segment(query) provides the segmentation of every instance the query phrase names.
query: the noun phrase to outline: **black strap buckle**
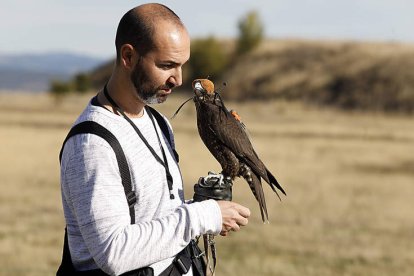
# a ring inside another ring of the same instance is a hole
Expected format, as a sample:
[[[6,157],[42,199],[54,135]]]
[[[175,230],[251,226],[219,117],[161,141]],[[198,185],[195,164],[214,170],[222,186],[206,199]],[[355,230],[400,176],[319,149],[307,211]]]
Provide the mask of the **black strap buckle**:
[[[179,258],[175,260],[175,264],[179,272],[183,275],[188,273],[189,269],[191,266],[191,260],[186,258]],[[188,262],[189,260],[189,264]]]
[[[173,262],[176,267],[178,270],[182,275],[187,274],[190,269],[192,265],[191,253],[189,251],[189,246],[185,247],[180,253],[178,253],[174,261]]]
[[[131,191],[126,194],[128,204],[130,208],[135,204],[137,200],[136,197],[135,191]]]

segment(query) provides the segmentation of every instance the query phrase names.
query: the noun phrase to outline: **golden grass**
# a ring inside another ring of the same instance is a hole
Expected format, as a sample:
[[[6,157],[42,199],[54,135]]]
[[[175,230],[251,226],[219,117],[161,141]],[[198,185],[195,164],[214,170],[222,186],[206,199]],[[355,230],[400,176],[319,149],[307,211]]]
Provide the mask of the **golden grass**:
[[[237,233],[231,233],[229,238],[217,237],[219,259],[217,275],[412,275],[414,271],[414,156],[414,129],[411,117],[376,114],[345,113],[328,109],[319,110],[294,103],[276,102],[253,102],[238,104],[228,102],[227,106],[237,109],[249,130],[258,154],[284,187],[289,195],[280,202],[269,188],[265,187],[271,224],[262,224],[258,207],[246,184],[237,179],[234,189],[234,200],[247,206],[253,211],[249,225]],[[71,96],[63,100],[59,106],[45,95],[0,95],[0,173],[1,177],[0,210],[0,275],[53,275],[60,261],[61,255],[64,223],[60,199],[58,153],[62,142],[70,126],[91,96]],[[172,122],[181,159],[180,163],[186,185],[186,196],[191,198],[193,182],[210,170],[220,171],[217,162],[211,157],[196,133],[194,107],[188,104]],[[183,98],[174,95],[167,103],[158,108],[171,116]]]

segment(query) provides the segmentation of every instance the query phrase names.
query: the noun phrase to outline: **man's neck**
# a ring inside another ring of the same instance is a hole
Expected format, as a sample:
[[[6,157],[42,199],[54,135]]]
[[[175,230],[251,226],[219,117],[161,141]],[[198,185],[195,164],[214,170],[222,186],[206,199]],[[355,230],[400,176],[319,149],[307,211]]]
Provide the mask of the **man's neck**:
[[[121,85],[117,82],[111,77],[107,84],[106,88],[109,95],[115,102],[124,112],[128,117],[133,118],[138,118],[143,116],[145,104],[141,102],[136,98],[135,93],[136,93],[133,87],[126,87]],[[116,114],[116,109],[110,102],[108,98],[104,94],[102,90],[98,94],[98,101],[109,110]]]

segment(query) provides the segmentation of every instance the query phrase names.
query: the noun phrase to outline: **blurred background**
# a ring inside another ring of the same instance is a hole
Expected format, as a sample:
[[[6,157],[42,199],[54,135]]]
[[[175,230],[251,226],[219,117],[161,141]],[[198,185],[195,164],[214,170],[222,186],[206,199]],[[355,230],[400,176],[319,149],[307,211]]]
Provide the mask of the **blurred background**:
[[[253,214],[248,226],[227,238],[217,237],[219,261],[216,275],[414,275],[414,124],[413,120],[414,102],[414,2],[406,0],[314,1],[283,0],[269,1],[211,1],[206,2],[188,1],[162,1],[180,16],[192,36],[191,57],[184,69],[184,84],[164,104],[155,107],[169,117],[191,93],[191,80],[208,76],[219,88],[228,108],[237,110],[248,129],[257,153],[286,190],[288,195],[280,200],[265,186],[270,224],[262,224],[258,207],[245,182],[237,180],[234,189],[234,200],[250,208]],[[93,95],[103,86],[111,73],[115,56],[114,40],[118,21],[126,11],[144,1],[71,0],[0,1],[0,275],[54,275],[61,259],[64,223],[60,194],[58,154],[63,140],[74,121]],[[194,181],[211,170],[220,171],[219,165],[211,156],[198,137],[194,107],[189,102],[172,121],[187,197],[191,198]]]

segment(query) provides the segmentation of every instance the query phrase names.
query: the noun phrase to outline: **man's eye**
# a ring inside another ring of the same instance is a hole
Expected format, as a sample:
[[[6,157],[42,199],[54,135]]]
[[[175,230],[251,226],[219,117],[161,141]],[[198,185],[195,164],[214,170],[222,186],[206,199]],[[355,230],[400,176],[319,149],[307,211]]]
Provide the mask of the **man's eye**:
[[[173,67],[173,65],[171,64],[161,64],[160,67],[161,68],[166,70],[174,68]]]

